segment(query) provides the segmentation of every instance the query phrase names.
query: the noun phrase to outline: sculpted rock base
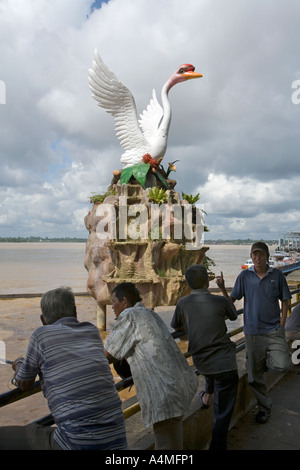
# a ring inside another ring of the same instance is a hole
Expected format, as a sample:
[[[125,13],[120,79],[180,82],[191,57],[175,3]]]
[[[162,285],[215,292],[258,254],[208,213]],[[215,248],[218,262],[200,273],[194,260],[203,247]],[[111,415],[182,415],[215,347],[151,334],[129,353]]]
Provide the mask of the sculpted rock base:
[[[184,276],[186,270],[191,264],[202,263],[208,248],[202,246],[196,249],[187,249],[187,241],[183,236],[181,240],[174,239],[174,228],[177,223],[183,224],[183,220],[177,220],[175,216],[170,218],[171,224],[170,239],[161,239],[162,227],[158,227],[157,240],[149,238],[151,222],[151,204],[147,196],[147,191],[139,185],[123,185],[117,184],[112,186],[115,194],[107,197],[102,204],[95,204],[85,219],[86,228],[90,232],[86,245],[85,260],[84,264],[88,272],[87,289],[91,296],[95,298],[99,306],[105,306],[111,304],[111,294],[114,287],[119,283],[129,281],[135,283],[141,294],[144,304],[148,307],[175,305],[179,298],[189,293]],[[146,214],[146,223],[144,220],[144,237],[136,240],[127,237],[124,241],[124,223],[127,224],[128,232],[134,227],[142,231],[142,222],[136,212],[132,212],[133,206],[141,208]],[[183,210],[186,201],[180,201],[180,197],[174,190],[170,190],[168,196],[170,200]],[[103,228],[115,236],[103,239]],[[126,219],[124,219],[124,209],[126,214]],[[161,215],[158,221],[162,222]],[[100,226],[102,233],[98,232]],[[193,224],[191,220],[191,231]]]

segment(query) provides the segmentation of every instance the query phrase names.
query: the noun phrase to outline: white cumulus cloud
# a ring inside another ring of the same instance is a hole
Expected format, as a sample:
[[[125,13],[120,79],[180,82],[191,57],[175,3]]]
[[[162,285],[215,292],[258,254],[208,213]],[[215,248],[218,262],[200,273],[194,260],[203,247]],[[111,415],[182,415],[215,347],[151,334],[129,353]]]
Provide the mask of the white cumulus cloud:
[[[89,208],[89,196],[93,193],[104,192],[111,180],[113,170],[121,167],[120,158],[123,151],[115,135],[113,118],[95,104],[88,86],[88,70],[91,66],[95,47],[109,67],[134,94],[139,114],[145,109],[155,88],[159,97],[162,85],[181,63],[192,63],[204,78],[175,86],[169,96],[173,113],[165,162],[180,160],[176,165],[177,190],[195,194],[199,192],[208,214],[207,219],[211,238],[257,237],[276,237],[285,230],[299,230],[299,193],[296,176],[300,172],[299,146],[300,105],[294,104],[292,82],[300,80],[299,57],[299,31],[300,4],[292,0],[252,0],[187,0],[183,3],[178,0],[110,0],[92,11],[93,0],[0,0],[0,25],[1,83],[5,85],[5,100],[0,99],[0,236],[87,236],[83,219]]]

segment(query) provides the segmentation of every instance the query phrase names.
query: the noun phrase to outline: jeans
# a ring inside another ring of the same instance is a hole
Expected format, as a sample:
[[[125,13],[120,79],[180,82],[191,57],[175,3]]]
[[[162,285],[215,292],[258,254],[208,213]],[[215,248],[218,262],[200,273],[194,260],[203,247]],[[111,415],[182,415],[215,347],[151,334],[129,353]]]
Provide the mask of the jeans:
[[[212,437],[209,450],[227,450],[227,435],[234,407],[236,399],[239,378],[236,370],[220,373],[207,375],[205,376],[206,382],[206,393],[214,394],[213,405],[213,410],[214,412]]]

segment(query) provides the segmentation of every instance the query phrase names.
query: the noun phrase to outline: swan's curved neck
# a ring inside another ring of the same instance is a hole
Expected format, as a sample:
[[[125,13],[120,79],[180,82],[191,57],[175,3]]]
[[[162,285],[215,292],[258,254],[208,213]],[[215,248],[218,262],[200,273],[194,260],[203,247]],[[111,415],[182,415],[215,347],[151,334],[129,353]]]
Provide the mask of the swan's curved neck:
[[[163,111],[164,111],[163,118],[160,124],[160,129],[167,133],[169,129],[171,120],[171,109],[168,97],[169,90],[171,89],[172,85],[169,81],[162,88],[161,96]]]

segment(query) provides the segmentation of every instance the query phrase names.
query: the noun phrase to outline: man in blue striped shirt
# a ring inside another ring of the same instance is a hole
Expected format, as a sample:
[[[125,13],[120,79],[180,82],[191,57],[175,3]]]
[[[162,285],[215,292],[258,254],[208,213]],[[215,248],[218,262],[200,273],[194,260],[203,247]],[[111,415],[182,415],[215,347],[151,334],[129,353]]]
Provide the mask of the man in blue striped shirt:
[[[102,341],[96,326],[88,322],[77,321],[74,294],[67,288],[60,288],[48,292],[42,297],[41,304],[42,313],[41,318],[43,325],[32,334],[25,358],[18,358],[13,365],[16,385],[24,392],[31,389],[38,374],[40,377],[42,389],[55,423],[55,427],[33,424],[26,426],[8,426],[0,428],[0,449],[29,450],[127,450],[125,426],[121,406],[121,401],[116,390],[109,364],[105,355]]]

